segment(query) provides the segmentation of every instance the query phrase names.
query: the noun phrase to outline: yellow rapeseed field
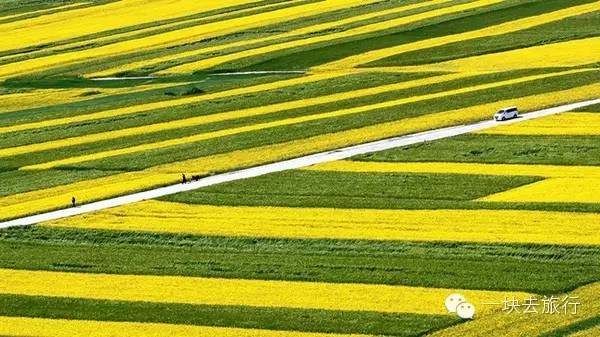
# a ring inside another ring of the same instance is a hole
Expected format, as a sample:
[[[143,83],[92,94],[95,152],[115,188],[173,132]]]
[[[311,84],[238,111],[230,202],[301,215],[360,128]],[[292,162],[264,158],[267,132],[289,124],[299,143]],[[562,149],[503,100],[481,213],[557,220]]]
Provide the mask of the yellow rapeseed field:
[[[499,3],[502,0],[479,0],[456,5],[399,18],[378,22],[336,33],[287,42],[280,43],[248,50],[189,63],[174,67],[163,72],[173,73],[190,72],[198,70],[210,68],[230,61],[252,56],[270,53],[276,51],[329,41],[364,34],[385,30],[391,28],[433,18],[444,15],[466,11],[481,7]]]
[[[392,84],[346,92],[268,105],[213,114],[154,124],[75,137],[59,140],[0,150],[0,157],[46,150],[116,138],[186,127],[194,126],[240,118],[257,116],[280,111],[334,102],[346,99],[368,96],[386,92],[423,86],[462,78],[466,76],[462,74],[450,74]]]
[[[0,41],[0,51],[23,48],[34,45],[44,44],[94,33],[167,19],[187,16],[194,13],[199,13],[235,5],[252,2],[256,0],[226,0],[210,3],[190,1],[154,0],[150,2],[143,0],[122,0],[101,5],[50,14],[22,21],[0,24],[0,35],[4,36]]]
[[[433,5],[442,4],[452,0],[429,0],[419,3],[400,6],[385,10],[355,16],[344,19],[309,26],[293,30],[288,32],[276,34],[271,36],[252,39],[245,39],[241,41],[223,44],[211,47],[199,48],[192,51],[182,52],[140,61],[134,62],[100,71],[87,74],[88,77],[106,76],[121,72],[129,71],[156,64],[191,57],[212,53],[230,48],[235,48],[287,38],[294,37],[301,37],[304,35],[328,30],[334,28],[361,21],[393,14]],[[174,72],[170,70],[165,72]]]
[[[225,35],[239,31],[326,12],[347,7],[358,4],[370,3],[363,0],[327,0],[309,3],[297,6],[225,20],[165,32],[137,39],[123,41],[103,46],[32,59],[0,66],[0,78],[10,77],[28,74],[55,66],[63,66],[77,62],[115,55],[161,47],[166,47],[194,42],[207,38]],[[153,7],[144,11],[143,6],[134,12],[147,12],[146,16],[161,10],[161,4],[153,2],[146,5]],[[212,6],[221,7],[231,3],[241,3],[253,0],[230,0],[225,2],[215,2]],[[60,29],[73,36],[70,30],[72,25],[70,21],[62,24]],[[206,11],[207,6],[196,2],[190,2]],[[126,14],[123,18],[119,17],[118,22],[127,21]],[[102,17],[103,21],[111,21],[103,13]],[[173,1],[168,0],[169,4],[173,7]],[[0,25],[0,33],[4,32]],[[194,11],[188,11],[187,16]],[[185,5],[176,7],[185,8]],[[96,10],[97,14],[103,12]],[[94,25],[93,20],[90,25]]]
[[[136,179],[136,184],[128,187],[129,191],[152,188],[157,182],[149,175],[154,173],[169,174],[171,178],[182,173],[198,174],[218,172],[262,164],[326,150],[403,134],[417,132],[434,128],[466,123],[489,117],[490,111],[496,111],[499,106],[506,106],[516,102],[524,111],[542,108],[552,104],[558,104],[597,97],[600,93],[600,88],[596,84],[583,87],[525,97],[517,99],[497,102],[392,122],[328,134],[282,143],[241,150],[157,166],[140,172],[115,175],[113,181],[129,182],[131,174],[145,178]],[[16,217],[53,209],[59,207],[73,195],[84,193],[95,186],[102,186],[104,177],[80,183],[63,185],[58,192],[52,189],[48,189],[29,194],[17,194],[0,199],[0,204],[13,205],[29,200],[26,208],[11,207],[11,209],[4,207],[0,210],[0,218]],[[94,189],[91,193],[95,199],[107,198],[114,195],[110,190]],[[118,193],[126,193],[128,189],[122,188]]]
[[[564,113],[505,126],[497,127],[477,132],[481,134],[508,135],[600,135],[600,113],[587,113],[580,112],[576,113]]]
[[[44,319],[40,318],[12,317],[0,317],[0,335],[15,336],[60,337],[86,336],[93,337],[112,337],[123,336],[124,331],[128,336],[143,337],[163,337],[167,336],[180,337],[211,337],[215,336],[222,337],[370,337],[367,335],[353,334],[307,333],[309,332],[249,329],[222,327],[197,326],[178,324],[123,322],[95,321],[85,320]]]
[[[340,72],[331,72],[326,74],[322,73],[298,78],[289,79],[245,87],[207,94],[196,97],[189,97],[142,104],[92,113],[54,119],[37,122],[27,123],[4,127],[0,127],[0,133],[5,133],[69,124],[105,118],[128,115],[151,110],[202,102],[216,99],[266,91],[295,85],[315,82],[344,76],[347,74]]]
[[[554,178],[548,179],[481,198],[480,201],[509,202],[543,202],[586,203],[600,203],[600,177],[593,178]],[[596,236],[600,236],[597,232]]]
[[[385,102],[305,116],[295,117],[279,120],[226,129],[152,143],[148,143],[129,147],[111,150],[57,160],[25,167],[22,169],[47,169],[59,166],[72,164],[139,152],[186,144],[214,138],[229,136],[241,133],[297,124],[317,120],[339,117],[416,102],[493,88],[567,74],[582,72],[589,70],[571,70],[563,72],[530,76],[514,79],[483,84],[435,93],[408,97]],[[0,157],[5,157],[13,155],[58,148],[65,146],[90,142],[106,139],[111,139],[111,135],[101,134],[48,142],[4,149],[0,150]],[[141,133],[147,132],[143,127],[137,131]],[[127,135],[127,131],[122,131],[122,135]]]
[[[542,336],[561,328],[566,328],[572,324],[579,323],[600,315],[600,283],[594,283],[577,289],[571,293],[559,296],[559,303],[566,296],[570,296],[574,297],[573,301],[581,303],[578,307],[576,314],[571,314],[572,306],[569,306],[568,313],[552,314],[545,314],[541,313],[543,309],[541,302],[537,313],[513,313],[499,312],[482,317],[476,319],[467,323],[458,325],[432,333],[428,337],[481,337],[496,336],[500,330],[502,337]],[[582,332],[583,336],[598,336],[593,334],[586,334]]]
[[[434,314],[448,314],[442,302],[450,294],[458,291],[475,303],[502,299],[505,292],[414,287],[394,285],[349,284],[293,281],[257,280],[170,276],[116,275],[104,274],[78,273],[0,269],[0,293],[39,296],[66,297],[131,301],[218,305],[233,305],[265,307],[308,308],[319,309]],[[526,296],[525,293],[514,292],[509,295]],[[482,308],[483,314],[488,312]]]
[[[477,71],[485,72],[488,71],[510,71],[514,70],[535,68],[570,67],[590,65],[595,63],[600,62],[600,37],[589,38],[543,45],[502,52],[470,57],[433,64],[422,66],[406,67],[406,71],[439,71],[439,70],[460,72]],[[579,52],[573,53],[574,49]]]
[[[192,205],[154,201],[149,201],[47,223],[43,226],[136,231],[191,233],[205,235],[263,237],[397,240],[520,243],[567,244],[600,244],[600,214],[590,213],[568,213],[544,211],[500,210],[397,210],[351,209],[264,207],[247,207]],[[550,230],[554,235],[547,235]]]
[[[0,106],[0,114],[8,112],[28,109],[65,103],[71,103],[101,97],[125,93],[134,93],[147,90],[151,90],[169,87],[175,85],[172,83],[160,83],[156,84],[141,85],[133,87],[117,88],[100,88],[96,89],[84,88],[56,89],[38,89],[25,92],[0,95],[0,100],[2,103]],[[92,95],[85,95],[93,91],[99,92]],[[186,83],[180,83],[177,85],[182,85]]]
[[[325,171],[391,173],[395,172],[416,173],[470,174],[483,175],[524,176],[536,176],[558,178],[572,177],[585,178],[595,177],[600,179],[600,167],[586,166],[546,165],[522,164],[497,164],[475,163],[445,162],[367,162],[343,160],[313,166],[305,168],[306,170]]]
[[[324,70],[349,68],[403,53],[429,48],[440,46],[452,43],[484,37],[505,34],[522,30],[571,17],[600,10],[600,2],[596,1],[590,3],[571,7],[540,15],[528,17],[481,29],[472,31],[423,40],[368,52],[352,56],[315,67],[315,71],[319,69]],[[569,54],[569,59],[573,57],[579,57],[578,53]],[[588,43],[582,51],[585,55],[587,47],[591,47]],[[531,66],[526,62],[521,63],[527,67]]]
[[[28,12],[9,15],[0,15],[0,19],[4,21],[5,20],[12,20],[17,19],[21,17],[28,17],[41,15],[49,13],[56,11],[60,11],[69,9],[82,6],[90,3],[88,2],[79,2],[71,4],[65,5],[52,7],[44,9],[33,11],[28,11]]]
[[[42,211],[64,208],[70,205],[71,197],[75,196],[79,203],[85,203],[145,189],[171,184],[178,182],[181,178],[179,174],[170,173],[149,173],[132,172],[128,173],[122,173],[111,176],[44,189],[2,197],[0,197],[0,220],[18,217]]]

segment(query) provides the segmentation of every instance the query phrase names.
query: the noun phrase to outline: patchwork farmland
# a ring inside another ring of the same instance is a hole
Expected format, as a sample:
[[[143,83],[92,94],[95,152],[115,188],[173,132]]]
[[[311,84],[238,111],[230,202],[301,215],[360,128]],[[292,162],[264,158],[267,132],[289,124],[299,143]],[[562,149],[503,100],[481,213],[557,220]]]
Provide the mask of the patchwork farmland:
[[[212,1],[158,0],[10,0],[0,3],[0,335],[1,336],[307,336],[316,337],[379,336],[598,336],[600,323],[600,105],[592,102],[600,98],[600,2],[595,0],[241,0]],[[69,216],[88,204],[167,186],[194,186],[194,181],[245,169],[390,138],[484,122],[501,108],[515,106],[524,114],[584,101],[583,107],[533,119],[521,118],[462,134],[190,190]],[[458,292],[476,307],[474,319],[462,319],[444,307],[445,298]],[[28,217],[55,211],[61,214],[30,226],[8,226]],[[549,298],[565,304],[564,312],[543,312]],[[578,306],[567,308],[565,300],[576,300]]]

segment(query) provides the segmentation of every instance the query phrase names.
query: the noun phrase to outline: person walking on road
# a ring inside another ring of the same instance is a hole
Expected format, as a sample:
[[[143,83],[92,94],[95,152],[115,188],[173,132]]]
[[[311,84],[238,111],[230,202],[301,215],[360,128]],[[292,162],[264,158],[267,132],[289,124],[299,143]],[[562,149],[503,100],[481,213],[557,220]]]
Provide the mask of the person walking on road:
[[[187,179],[185,174],[182,174],[182,184],[186,184],[187,183]]]
[[[74,195],[71,200],[72,207],[76,207],[76,199]]]

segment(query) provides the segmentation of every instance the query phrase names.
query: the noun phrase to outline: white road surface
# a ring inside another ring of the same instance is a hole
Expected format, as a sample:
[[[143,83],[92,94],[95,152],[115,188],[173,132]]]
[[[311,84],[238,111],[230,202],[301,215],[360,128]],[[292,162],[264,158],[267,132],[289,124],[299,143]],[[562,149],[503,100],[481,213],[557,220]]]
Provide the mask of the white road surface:
[[[173,185],[108,199],[71,208],[34,215],[0,223],[0,228],[32,225],[41,222],[63,218],[156,198],[228,182],[260,176],[276,172],[306,167],[312,165],[349,158],[357,155],[369,153],[425,142],[433,141],[490,128],[500,125],[512,124],[569,111],[596,104],[600,104],[600,99],[595,99],[527,113],[516,119],[500,122],[489,120],[467,125],[461,125],[401,136],[324,152],[297,158],[211,176],[190,183]]]

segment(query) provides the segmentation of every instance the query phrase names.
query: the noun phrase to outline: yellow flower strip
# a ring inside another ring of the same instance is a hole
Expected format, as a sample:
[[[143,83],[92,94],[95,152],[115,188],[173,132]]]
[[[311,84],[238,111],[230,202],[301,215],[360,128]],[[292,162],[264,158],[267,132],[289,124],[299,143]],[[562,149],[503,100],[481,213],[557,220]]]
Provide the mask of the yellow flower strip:
[[[107,56],[120,55],[125,53],[178,45],[194,42],[207,38],[225,35],[247,29],[255,28],[270,24],[281,22],[313,15],[351,6],[355,4],[364,4],[366,0],[328,0],[251,15],[165,32],[137,39],[124,41],[98,47],[32,59],[0,66],[0,78],[28,74],[55,66],[64,66],[76,62],[89,60]],[[152,2],[152,9],[148,9],[149,14],[154,13],[161,8],[154,8],[154,2]],[[189,2],[203,7],[207,6],[202,2]],[[137,10],[131,10],[131,12],[137,12]]]
[[[302,35],[319,32],[353,23],[378,17],[393,14],[433,5],[445,3],[452,0],[430,0],[415,4],[401,6],[376,12],[359,15],[336,21],[319,24],[293,30],[289,32],[266,37],[251,39],[245,39],[241,41],[224,44],[211,47],[201,48],[193,50],[159,57],[130,63],[97,72],[86,74],[86,76],[91,77],[107,76],[113,74],[142,68],[160,63],[177,60],[183,58],[192,57],[227,49],[232,48],[247,46],[258,43],[263,43],[280,39],[292,37],[301,37]],[[165,71],[169,73],[174,71]]]
[[[334,40],[364,34],[381,31],[395,27],[433,18],[444,15],[470,10],[481,7],[499,3],[502,0],[479,0],[463,4],[461,4],[425,12],[395,19],[374,23],[340,32],[293,41],[280,43],[263,47],[256,48],[239,52],[180,65],[158,73],[174,73],[189,72],[197,70],[205,69],[234,60],[257,55],[266,54],[271,52]]]
[[[41,190],[28,192],[0,198],[0,219],[5,220],[39,212],[70,207],[71,197],[76,197],[79,204],[86,203],[150,188],[173,184],[179,182],[182,177],[177,173],[167,173],[131,172],[79,182]]]
[[[600,135],[600,113],[590,113],[579,112],[575,113],[564,113],[510,125],[496,127],[478,132],[480,134],[505,135],[593,135],[597,136]]]
[[[55,167],[139,152],[169,147],[247,132],[256,131],[271,128],[291,125],[323,119],[339,117],[416,102],[455,95],[519,83],[586,71],[589,70],[572,70],[563,72],[529,76],[509,80],[477,85],[443,92],[410,97],[379,103],[318,114],[296,117],[221,130],[179,138],[144,144],[129,147],[62,159],[24,167],[22,169],[47,169]],[[47,148],[55,148],[53,143],[59,143],[57,147],[77,144],[71,140],[64,140],[4,149],[0,151],[0,157],[3,157],[37,151]],[[90,137],[94,142],[94,137]]]
[[[510,337],[541,336],[560,328],[565,327],[578,322],[582,322],[593,317],[600,315],[600,283],[595,283],[578,288],[567,295],[575,297],[572,301],[581,302],[578,306],[577,314],[564,313],[558,314],[542,314],[543,304],[538,296],[538,313],[522,313],[523,307],[519,308],[520,313],[513,313],[499,312],[482,317],[478,317],[474,320],[467,323],[458,325],[432,333],[427,337],[482,337],[497,336]],[[559,302],[566,296],[561,294]],[[520,297],[520,302],[522,305],[524,299]],[[590,336],[597,336],[597,334],[591,334]],[[569,306],[570,311],[573,306]]]
[[[600,1],[594,1],[594,2],[551,12],[539,15],[516,20],[493,26],[473,31],[439,37],[372,51],[352,56],[322,65],[315,68],[323,70],[332,69],[349,68],[399,54],[423,49],[430,48],[467,40],[510,33],[538,26],[570,17],[584,14],[600,10]],[[569,55],[569,58],[579,56],[575,53]],[[532,65],[525,63],[529,68]]]
[[[134,30],[120,33],[116,33],[109,36],[87,39],[82,41],[64,44],[54,47],[44,48],[43,52],[52,51],[60,51],[72,49],[81,48],[94,43],[100,43],[110,41],[116,38],[126,38],[134,36],[141,33],[147,33],[167,28],[176,27],[182,24],[196,21],[209,19],[213,20],[225,17],[232,14],[229,12],[227,13],[217,14],[204,17],[201,19],[188,19],[161,25],[155,25],[151,27]],[[235,14],[241,14],[259,9],[268,9],[268,8],[281,5],[281,3],[272,3],[274,4],[269,4],[235,11]],[[1,57],[0,60],[7,60],[15,57],[15,55],[10,55]],[[290,5],[296,2],[304,1],[302,0],[291,0],[285,3]],[[35,55],[36,51],[32,53],[28,53],[28,55]]]
[[[82,88],[60,89],[37,89],[29,92],[15,93],[0,95],[0,100],[2,103],[0,107],[0,114],[9,112],[22,110],[65,103],[70,103],[75,102],[124,93],[132,93],[169,87],[177,85],[182,85],[186,83],[160,83],[122,88]],[[101,93],[87,96],[83,95],[92,91],[97,91]]]
[[[559,202],[566,203],[570,202],[577,203],[600,203],[600,177],[592,178],[554,178],[548,179],[487,196],[478,200],[482,201],[509,202]]]
[[[156,323],[120,322],[113,322],[82,320],[47,319],[37,318],[13,317],[0,317],[0,335],[11,336],[63,337],[85,336],[92,337],[113,337],[120,336],[151,337],[210,337],[214,336],[223,337],[368,337],[368,335],[351,334],[311,333],[307,332],[249,329],[222,327],[214,327]]]
[[[0,133],[14,132],[32,129],[62,125],[87,121],[133,114],[146,111],[163,108],[179,106],[187,104],[197,103],[222,98],[277,89],[290,86],[315,82],[345,76],[343,72],[332,72],[328,73],[323,73],[285,80],[278,81],[262,84],[203,95],[196,97],[189,97],[150,103],[136,105],[86,114],[69,117],[65,117],[37,122],[27,123],[12,126],[0,127]]]
[[[379,240],[517,243],[600,245],[600,213],[572,213],[541,211],[503,210],[399,210],[269,207],[219,206],[181,204],[156,201],[148,201],[80,216],[73,217],[42,224],[46,226],[91,229],[160,232],[243,237]]]
[[[156,0],[149,2],[145,0],[122,0],[101,5],[67,11],[0,25],[0,34],[4,37],[0,42],[0,51],[18,49],[30,46],[50,43],[54,41],[67,39],[99,32],[163,20],[186,16],[193,14],[246,3],[254,2],[254,0],[226,0],[215,2]]]
[[[470,57],[422,66],[406,67],[406,71],[423,71],[427,70],[432,71],[453,71],[457,72],[480,71],[506,71],[522,69],[550,67],[571,67],[589,65],[600,61],[600,37],[582,39],[550,44],[496,53]],[[577,49],[576,53],[572,52]]]
[[[241,150],[152,167],[146,170],[133,173],[120,174],[111,178],[116,183],[120,181],[126,183],[130,181],[132,174],[146,179],[136,179],[137,184],[130,186],[131,191],[151,188],[157,184],[150,175],[155,173],[170,174],[174,177],[182,173],[197,174],[220,172],[282,160],[313,153],[404,134],[480,120],[489,117],[489,112],[497,110],[498,106],[506,106],[515,103],[525,110],[533,110],[549,106],[596,97],[600,94],[600,89],[596,84],[573,89],[536,95],[434,114],[323,135],[282,143]],[[5,219],[28,215],[53,209],[66,207],[72,196],[87,193],[93,196],[93,200],[106,199],[116,194],[109,189],[98,189],[94,187],[106,184],[103,177],[80,183],[64,185],[59,188],[52,188],[0,198],[0,218]],[[18,205],[27,201],[23,208]],[[119,193],[127,193],[123,188]],[[87,191],[93,189],[92,193]]]
[[[400,90],[443,82],[462,78],[467,76],[460,74],[451,74],[410,81],[340,93],[263,106],[231,111],[148,125],[81,136],[11,148],[0,149],[0,157],[34,152],[99,141],[160,131],[170,130],[185,127],[197,126],[210,123],[248,117],[258,116],[270,113],[315,105],[335,102],[346,99],[362,97],[396,90]],[[206,137],[212,138],[214,134],[220,135],[221,132],[203,134]],[[237,128],[230,132],[237,133],[239,129],[246,130],[243,128]],[[261,129],[261,123],[251,127]]]
[[[558,178],[574,178],[572,177],[584,178],[588,177],[600,178],[600,167],[588,166],[535,165],[523,164],[496,164],[474,163],[442,162],[364,162],[357,161],[344,160],[311,166],[305,170],[324,171],[349,172],[364,172],[387,173],[401,172],[404,173],[431,173],[454,174],[492,175],[513,176],[536,176]]]
[[[401,286],[290,281],[273,281],[173,276],[150,276],[55,272],[0,269],[0,293],[36,296],[50,296],[130,301],[216,305],[233,305],[263,307],[306,308],[319,309],[433,314],[448,314],[442,302],[450,294],[459,290]],[[483,301],[501,298],[502,293],[495,291],[460,290],[463,295],[473,301]]]

